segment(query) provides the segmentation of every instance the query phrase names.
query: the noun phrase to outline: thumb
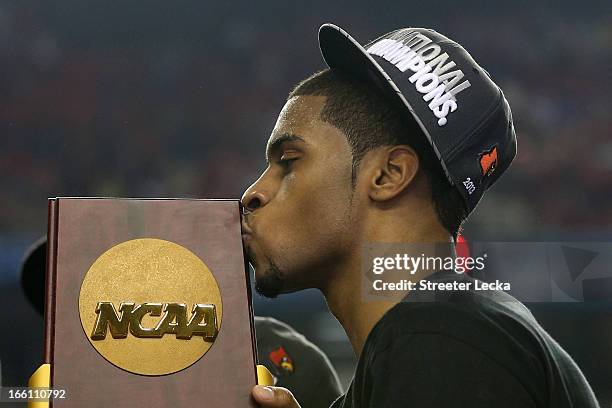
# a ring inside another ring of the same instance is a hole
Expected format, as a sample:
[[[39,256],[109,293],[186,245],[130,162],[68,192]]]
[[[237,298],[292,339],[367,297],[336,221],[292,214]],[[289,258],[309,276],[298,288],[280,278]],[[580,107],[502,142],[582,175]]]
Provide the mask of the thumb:
[[[264,386],[255,385],[252,391],[253,398],[263,407],[268,408],[301,408],[291,392],[287,389],[282,387]]]

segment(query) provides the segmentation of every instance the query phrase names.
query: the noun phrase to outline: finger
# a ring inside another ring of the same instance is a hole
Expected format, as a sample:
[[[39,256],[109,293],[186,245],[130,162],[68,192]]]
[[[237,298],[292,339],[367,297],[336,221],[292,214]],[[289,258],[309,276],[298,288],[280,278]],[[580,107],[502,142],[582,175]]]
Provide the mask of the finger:
[[[300,408],[300,406],[295,399],[292,393],[287,389],[282,387],[264,386],[255,386],[252,391],[252,394],[255,399],[262,407],[271,408]]]

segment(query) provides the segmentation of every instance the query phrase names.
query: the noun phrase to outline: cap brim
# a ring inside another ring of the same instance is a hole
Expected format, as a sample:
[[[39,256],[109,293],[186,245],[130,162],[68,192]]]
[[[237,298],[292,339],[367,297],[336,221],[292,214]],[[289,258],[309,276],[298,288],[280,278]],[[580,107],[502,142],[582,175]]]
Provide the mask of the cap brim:
[[[369,54],[364,47],[349,34],[341,28],[332,24],[325,24],[320,27],[318,37],[320,49],[324,60],[331,69],[338,70],[350,74],[354,76],[374,82],[380,90],[387,94],[394,95],[400,102],[403,97],[395,84],[382,68]]]
[[[27,251],[21,267],[21,285],[27,298],[35,309],[42,315],[44,310],[45,277],[46,263],[47,241],[46,237],[41,237]]]
[[[343,29],[333,24],[326,23],[320,27],[318,37],[319,44],[322,56],[329,68],[340,71],[371,82],[384,94],[407,109],[411,113],[411,117],[418,125],[429,142],[440,162],[449,181],[454,184],[439,151],[433,142],[429,132],[412,107],[392,79],[372,56],[367,52],[365,48]]]

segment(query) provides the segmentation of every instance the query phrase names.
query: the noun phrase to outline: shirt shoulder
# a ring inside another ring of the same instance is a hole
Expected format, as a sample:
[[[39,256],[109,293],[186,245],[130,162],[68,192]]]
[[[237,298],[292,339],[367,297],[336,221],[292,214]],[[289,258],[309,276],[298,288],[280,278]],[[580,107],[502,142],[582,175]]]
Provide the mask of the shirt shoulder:
[[[393,340],[401,337],[407,339],[411,335],[427,334],[443,336],[470,345],[481,352],[501,361],[516,361],[516,356],[521,355],[520,364],[514,364],[521,372],[526,368],[543,372],[544,368],[541,363],[542,353],[545,348],[545,341],[541,334],[543,330],[525,306],[512,297],[497,294],[502,300],[480,295],[467,291],[459,291],[442,300],[419,302],[402,301],[387,312],[375,326],[370,334],[375,353],[389,347]]]
[[[461,376],[488,374],[482,377],[482,381],[498,378],[498,393],[504,390],[504,384],[513,383],[516,391],[513,395],[523,394],[539,405],[554,401],[556,406],[571,406],[572,401],[584,401],[586,406],[597,406],[589,385],[572,359],[547,333],[523,304],[509,295],[502,292],[479,293],[471,291],[458,291],[443,296],[442,300],[422,301],[403,301],[391,308],[375,326],[368,337],[362,355],[364,367],[386,366],[386,370],[391,370],[399,359],[388,357],[405,354],[413,359],[422,357],[423,353],[427,354],[428,361],[434,361],[456,375]],[[481,361],[481,369],[473,368],[461,371],[461,367],[469,367],[473,361]]]

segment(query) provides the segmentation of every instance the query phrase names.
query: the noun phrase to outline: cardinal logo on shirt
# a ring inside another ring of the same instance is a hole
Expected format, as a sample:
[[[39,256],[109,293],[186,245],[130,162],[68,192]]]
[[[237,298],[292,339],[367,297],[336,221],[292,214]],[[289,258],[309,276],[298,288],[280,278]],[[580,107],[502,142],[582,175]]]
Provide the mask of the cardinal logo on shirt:
[[[270,352],[268,357],[273,364],[281,369],[286,372],[291,373],[294,371],[294,365],[292,360],[285,350],[283,346],[281,346]]]
[[[495,170],[497,166],[498,161],[497,156],[497,146],[493,146],[491,149],[480,154],[480,158],[479,160],[483,178],[491,175]]]

